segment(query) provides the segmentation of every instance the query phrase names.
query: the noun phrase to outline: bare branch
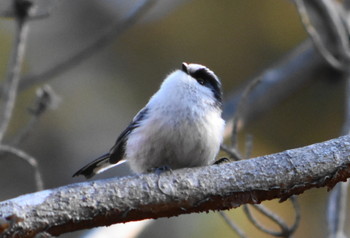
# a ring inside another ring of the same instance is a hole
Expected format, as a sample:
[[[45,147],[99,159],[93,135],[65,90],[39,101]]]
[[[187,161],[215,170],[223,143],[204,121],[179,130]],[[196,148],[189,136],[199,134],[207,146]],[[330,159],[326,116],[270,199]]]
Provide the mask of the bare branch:
[[[287,226],[278,220],[280,220],[280,218],[275,219],[277,215],[274,214],[269,211],[270,212],[266,212],[267,209],[265,209],[264,213],[265,216],[270,218],[272,216],[266,216],[266,214],[268,214],[273,215],[275,224],[279,225],[282,231],[280,232],[273,231],[266,228],[261,224],[259,222],[252,214],[249,209],[249,207],[248,205],[244,205],[243,208],[245,213],[252,224],[257,228],[263,232],[273,236],[280,237],[286,237],[282,235],[284,230],[288,227]],[[258,208],[259,204],[255,207]]]
[[[241,128],[244,127],[246,117],[245,115],[248,108],[248,102],[254,91],[258,90],[258,85],[264,80],[270,79],[263,74],[262,74],[251,81],[244,89],[237,104],[236,110],[234,114],[233,121],[231,137],[231,149],[224,145],[221,145],[221,149],[227,153],[235,160],[239,160],[243,158],[238,151],[237,147],[238,143],[238,138],[239,124]],[[276,231],[270,230],[266,228],[257,221],[254,217],[246,204],[243,208],[248,218],[257,228],[266,233],[274,236],[283,237],[290,237],[295,231],[299,223],[300,214],[300,210],[295,210],[296,216],[297,217],[294,224],[290,227],[284,223],[282,219],[272,212],[262,206],[253,206],[257,209],[265,216],[270,219],[279,226],[281,231]],[[252,147],[252,138],[247,136],[246,141],[246,154],[245,158],[249,158],[251,153]],[[228,217],[224,217],[225,214],[221,214],[227,223]],[[234,231],[238,231],[235,226],[231,226]],[[293,204],[297,204],[295,200],[293,200]]]
[[[243,156],[234,148],[230,148],[224,144],[221,144],[220,149],[225,152],[230,156],[230,158],[236,161],[244,159],[243,158]]]
[[[305,28],[318,50],[327,61],[333,67],[337,69],[343,70],[347,68],[350,55],[348,22],[346,18],[346,13],[340,2],[327,0],[295,0],[298,11]]]
[[[301,217],[301,210],[296,196],[291,196],[289,199],[291,202],[293,206],[293,208],[295,212],[295,217],[294,222],[289,228],[290,234],[293,234],[296,230],[298,227],[300,223]]]
[[[102,33],[100,37],[90,44],[75,54],[67,58],[56,64],[44,72],[34,75],[26,76],[20,85],[20,91],[28,88],[35,84],[43,83],[58,75],[63,73],[90,57],[103,48],[107,46],[114,40],[121,35],[130,28],[144,16],[153,7],[157,0],[143,0],[139,5],[132,9],[132,10],[123,21],[116,24],[107,29]]]
[[[340,74],[327,64],[312,46],[310,41],[306,41],[298,46],[289,54],[274,66],[266,70],[257,76],[262,78],[259,84],[250,94],[247,100],[244,118],[245,126],[252,118],[256,119],[258,115],[263,113],[280,103],[298,89],[312,80],[319,80],[315,76],[314,78],[315,72],[324,72],[328,71],[334,74]],[[233,116],[236,110],[243,91],[246,86],[244,86],[231,94],[225,102],[224,105],[223,116],[226,121],[230,120]]]
[[[343,134],[349,134],[350,126],[350,73],[349,66],[350,58],[349,33],[350,25],[348,20],[349,10],[349,1],[342,2],[326,0],[307,1],[301,0],[296,0],[295,2],[302,20],[306,29],[318,50],[329,64],[338,69],[341,70],[346,79],[346,96],[345,121],[343,127]],[[344,237],[344,227],[346,215],[346,206],[348,183],[343,184],[338,184],[331,193],[328,202],[327,217],[329,236],[333,238],[340,237]]]
[[[9,68],[5,81],[3,89],[4,101],[4,105],[1,110],[0,127],[0,143],[2,142],[9,125],[15,105],[20,77],[21,69],[24,59],[26,42],[29,28],[28,21],[29,13],[32,7],[32,2],[25,0],[15,0],[13,3],[13,9],[16,14],[17,28],[13,50],[8,68]],[[43,190],[43,182],[38,167],[37,161],[32,157],[20,150],[6,145],[0,145],[0,151],[14,154],[17,157],[28,163],[34,170],[36,186],[38,190]]]
[[[16,100],[17,94],[17,89],[19,84],[20,78],[21,67],[24,59],[26,39],[27,39],[29,27],[27,22],[27,18],[31,5],[31,3],[24,0],[15,0],[14,3],[14,7],[17,12],[17,28],[13,50],[11,54],[11,58],[8,69],[9,69],[5,81],[3,89],[4,101],[4,105],[1,110],[0,119],[0,142],[3,141],[4,136],[8,128],[12,115]]]
[[[331,188],[340,181],[345,181],[350,175],[350,136],[344,136],[336,139],[296,149],[289,150],[279,153],[236,162],[197,168],[188,168],[160,174],[148,174],[80,183],[26,195],[0,203],[0,219],[8,221],[8,226],[4,225],[0,232],[3,237],[31,237],[40,232],[45,231],[50,234],[57,235],[67,232],[81,229],[149,218],[167,217],[196,212],[234,208],[247,203],[256,204],[262,201],[279,198],[283,201],[292,195],[301,193],[308,189],[325,186]]]
[[[245,159],[247,159],[251,158],[251,156],[253,149],[253,136],[249,134],[247,134],[245,140]]]
[[[247,104],[249,97],[251,93],[261,81],[263,77],[257,77],[252,80],[244,90],[239,101],[237,106],[237,110],[234,115],[233,122],[233,126],[231,139],[232,147],[236,149],[237,149],[237,145],[238,141],[237,139],[238,133],[238,124],[244,124],[244,119],[245,109],[247,108]]]
[[[35,0],[16,0],[14,1],[20,2],[20,1],[29,3],[33,5],[27,13],[27,19],[28,21],[41,19],[49,17],[53,11],[61,1],[57,0],[51,1],[47,1],[45,5],[45,7],[41,6],[39,6],[43,4]],[[1,17],[12,18],[16,19],[18,16],[17,9],[14,9],[16,8],[9,6],[6,10],[6,5],[5,8],[1,12],[0,10],[0,15]]]
[[[264,232],[273,236],[280,237],[291,237],[292,235],[295,231],[299,224],[300,220],[300,210],[296,199],[293,195],[290,199],[293,205],[293,207],[295,211],[295,219],[293,224],[289,227],[283,220],[283,219],[262,205],[253,205],[253,207],[276,224],[279,226],[281,231],[274,231],[269,229],[265,227],[261,224],[259,222],[253,215],[250,211],[249,206],[244,204],[243,208],[248,218],[252,223],[252,224],[260,230]]]
[[[43,87],[38,89],[36,93],[36,99],[32,106],[29,110],[31,117],[27,123],[22,127],[13,139],[11,139],[11,146],[17,146],[25,140],[33,129],[35,125],[39,120],[44,113],[49,109],[55,109],[58,105],[60,103],[61,99],[52,89],[49,85],[44,85]]]
[[[41,190],[44,188],[43,181],[43,180],[40,173],[36,159],[24,152],[16,148],[10,146],[4,145],[0,145],[0,150],[1,152],[5,152],[13,154],[18,158],[24,161],[30,165],[33,168],[34,172],[34,177],[36,185],[37,190]]]
[[[224,220],[229,226],[239,237],[243,238],[247,237],[243,231],[236,225],[224,211],[219,211],[219,213]]]
[[[349,187],[349,183],[348,181],[345,183],[337,184],[334,189],[330,193],[327,205],[327,219],[329,238],[339,238],[344,237],[344,229],[346,218],[347,211],[346,209],[347,205],[346,200],[347,202],[347,196],[348,192],[347,191]],[[343,74],[345,81],[346,79],[345,96],[345,107],[344,112],[345,118],[342,130],[343,135],[350,135],[350,71],[346,70]]]
[[[327,222],[328,226],[329,238],[337,238],[346,237],[344,233],[344,228],[346,217],[347,209],[346,211],[347,192],[349,184],[348,180],[347,182],[338,184],[335,186],[334,190],[331,191],[328,202],[327,207]]]
[[[350,70],[348,70],[343,73],[343,77],[345,80],[345,85],[346,83],[345,90],[345,96],[344,101],[345,99],[344,117],[344,122],[342,130],[342,135],[345,135],[350,134]]]

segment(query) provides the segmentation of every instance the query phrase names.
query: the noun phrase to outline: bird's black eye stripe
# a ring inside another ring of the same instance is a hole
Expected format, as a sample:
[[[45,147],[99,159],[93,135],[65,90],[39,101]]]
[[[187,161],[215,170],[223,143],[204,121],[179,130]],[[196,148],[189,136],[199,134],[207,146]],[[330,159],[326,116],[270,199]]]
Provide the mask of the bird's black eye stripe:
[[[204,85],[206,84],[204,83],[206,83],[204,79],[200,78],[199,78],[197,79],[196,79],[199,84]]]
[[[213,91],[215,97],[220,103],[222,102],[222,98],[221,85],[219,81],[216,77],[215,75],[214,75],[206,69],[204,68],[202,69],[197,70],[194,72],[189,74],[193,77],[193,78],[197,80],[198,83],[209,88]]]
[[[201,69],[189,74],[201,84],[209,84],[213,86],[218,84],[217,80],[213,77],[216,77],[211,74],[205,69]]]

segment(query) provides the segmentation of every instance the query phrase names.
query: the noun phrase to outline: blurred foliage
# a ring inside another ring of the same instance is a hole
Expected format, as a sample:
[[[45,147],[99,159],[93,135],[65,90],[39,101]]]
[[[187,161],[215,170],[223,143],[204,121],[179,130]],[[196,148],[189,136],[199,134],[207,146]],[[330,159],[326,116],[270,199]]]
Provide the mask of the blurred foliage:
[[[242,1],[222,0],[216,1],[197,0],[186,2],[162,18],[150,19],[136,25],[110,46],[87,61],[56,77],[50,83],[63,100],[59,108],[44,115],[30,137],[20,148],[38,158],[46,187],[49,188],[84,180],[71,178],[72,174],[84,164],[110,148],[119,133],[158,88],[161,81],[170,71],[178,68],[183,61],[200,63],[209,66],[222,80],[226,94],[243,82],[278,60],[306,37],[294,7],[289,1],[260,0]],[[257,118],[241,135],[242,140],[248,132],[254,139],[253,155],[258,156],[322,141],[339,135],[342,122],[342,83],[335,79],[329,79],[320,73],[320,80],[305,88],[261,118]],[[25,71],[34,73],[39,72],[72,54],[99,35],[109,25],[126,15],[105,7],[98,1],[60,1],[49,18],[32,22]],[[220,217],[216,213],[187,215],[168,219],[160,219],[144,231],[143,237],[163,237],[165,228],[167,237],[235,237]],[[0,200],[6,199],[33,191],[32,171],[28,166],[11,157],[0,160]],[[325,203],[327,194],[324,189],[309,191],[300,197],[302,210],[302,224],[295,237],[319,237],[325,233]],[[13,21],[6,19],[0,19],[0,75],[5,75],[13,32]],[[35,86],[20,95],[8,140],[28,119],[27,109],[34,100]],[[240,209],[233,209],[230,214],[250,237],[270,237],[256,230],[245,217]],[[288,220],[291,216],[290,203],[276,206],[277,200],[266,203]],[[106,172],[96,178],[103,178],[127,173],[124,168]],[[73,233],[61,237],[77,237],[79,233]]]

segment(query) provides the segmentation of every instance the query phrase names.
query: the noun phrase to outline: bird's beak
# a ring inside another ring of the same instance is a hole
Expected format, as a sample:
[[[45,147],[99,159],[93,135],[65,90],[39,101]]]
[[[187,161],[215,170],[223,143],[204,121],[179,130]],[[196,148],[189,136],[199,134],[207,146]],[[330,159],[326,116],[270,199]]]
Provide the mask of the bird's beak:
[[[188,64],[184,62],[182,64],[182,71],[187,74],[188,74]]]

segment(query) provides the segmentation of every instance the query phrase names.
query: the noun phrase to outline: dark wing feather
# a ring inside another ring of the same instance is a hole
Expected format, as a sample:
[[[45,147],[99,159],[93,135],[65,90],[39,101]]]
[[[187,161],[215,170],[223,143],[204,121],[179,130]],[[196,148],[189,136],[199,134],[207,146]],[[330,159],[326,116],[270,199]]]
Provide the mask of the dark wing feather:
[[[108,153],[99,157],[93,161],[86,165],[75,173],[74,172],[73,177],[81,175],[85,176],[86,178],[90,178],[96,174],[101,167],[102,169],[104,165],[105,167],[107,162],[109,163],[108,158],[109,160],[109,155]]]
[[[149,109],[145,107],[135,116],[133,120],[130,124],[119,136],[115,144],[111,149],[109,155],[110,153],[109,160],[111,164],[113,164],[118,162],[123,159],[125,152],[125,145],[128,137],[131,132],[140,125],[140,122],[145,119],[146,116]]]
[[[91,162],[76,172],[73,176],[83,175],[87,178],[90,178],[96,174],[102,172],[107,169],[115,165],[124,158],[126,141],[129,135],[133,130],[139,126],[141,121],[145,118],[148,110],[147,108],[143,108],[134,118],[130,124],[119,136],[115,144],[111,149],[109,153],[103,155]]]

